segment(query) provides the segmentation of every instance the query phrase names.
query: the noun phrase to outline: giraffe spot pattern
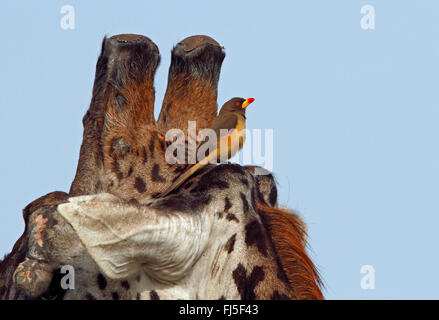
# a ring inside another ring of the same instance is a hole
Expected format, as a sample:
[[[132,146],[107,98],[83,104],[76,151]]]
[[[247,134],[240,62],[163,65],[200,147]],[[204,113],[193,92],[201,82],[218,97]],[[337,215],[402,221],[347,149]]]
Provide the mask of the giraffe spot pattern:
[[[234,221],[238,223],[239,223],[239,219],[232,213],[228,213],[226,217],[228,221]]]
[[[121,284],[121,285],[125,290],[129,290],[130,289],[130,285],[128,281],[124,280],[126,281],[122,281]]]
[[[146,163],[148,158],[146,149],[143,145],[142,152],[142,159],[144,165]]]
[[[153,300],[160,300],[160,298],[158,294],[155,290],[151,290],[150,293],[150,299]]]
[[[237,267],[233,272],[232,275],[239,294],[240,294],[241,299],[246,300],[253,300],[257,297],[254,291],[256,287],[260,282],[264,280],[265,274],[261,266],[254,266],[251,273],[247,278],[247,273],[245,268],[240,262]]]
[[[0,289],[0,297],[4,297],[3,296],[5,293],[7,289],[6,286],[3,285]]]
[[[149,150],[152,157],[154,153],[154,141],[155,143],[154,139],[151,139],[149,145]]]
[[[105,277],[100,273],[99,273],[97,277],[97,280],[98,286],[101,290],[105,290],[105,289],[107,286],[107,281]]]
[[[113,300],[119,300],[120,298],[119,293],[117,292],[112,292],[112,296]]]
[[[112,165],[112,171],[116,176],[118,180],[121,180],[123,178],[123,174],[121,170],[120,171],[120,166],[118,161],[117,160],[113,160]]]
[[[187,181],[189,182],[186,182],[183,186],[184,189],[188,189],[192,186],[193,182],[191,181]]]
[[[160,174],[160,168],[159,164],[154,164],[154,165],[152,169],[151,176],[152,181],[159,182],[165,182],[166,180]]]
[[[130,177],[132,174],[134,170],[133,166],[130,166],[127,176],[128,177]]]
[[[86,300],[97,300],[95,296],[90,293],[87,293],[85,297]]]
[[[215,167],[203,175],[198,182],[196,187],[195,187],[189,192],[194,193],[205,193],[211,191],[215,188],[222,190],[228,189],[231,185],[226,181],[222,179],[225,175],[224,169],[220,169],[224,166],[220,165]],[[202,174],[204,170],[209,170],[210,167],[206,167],[201,170],[196,174]]]
[[[263,204],[267,204],[265,200],[264,196],[260,190],[261,189],[257,188],[257,195],[258,201],[259,201]]]
[[[186,171],[187,166],[183,164],[182,165],[176,164],[176,166],[174,170],[174,173],[177,174],[184,173],[182,172]]]
[[[225,204],[224,211],[227,212],[231,209],[232,205],[232,204],[229,198],[227,197],[225,197]]]
[[[240,191],[240,196],[242,201],[243,207],[243,211],[246,215],[249,211],[249,206],[248,201],[245,195],[241,192]]]
[[[255,197],[256,191],[254,187],[253,187],[251,191],[251,203],[253,210],[257,211],[257,207]]]
[[[134,186],[139,193],[144,193],[146,190],[146,186],[145,182],[142,178],[138,177],[136,177],[134,184]]]
[[[277,188],[274,186],[271,190],[269,196],[269,201],[272,207],[275,206],[277,199]]]
[[[254,243],[257,247],[259,252],[263,254],[265,256],[267,256],[267,243],[265,235],[263,231],[259,222],[255,220],[253,220],[253,221],[247,224],[245,228],[246,235],[245,236],[245,240],[246,243],[250,248]]]
[[[227,242],[225,246],[225,248],[228,254],[231,254],[229,253],[233,252],[235,243],[236,241],[236,234],[235,234],[231,236]]]
[[[287,295],[283,294],[280,294],[276,289],[271,296],[270,299],[273,300],[290,300],[290,299]]]
[[[102,189],[102,183],[99,179],[95,185],[95,192],[97,193],[101,191]]]

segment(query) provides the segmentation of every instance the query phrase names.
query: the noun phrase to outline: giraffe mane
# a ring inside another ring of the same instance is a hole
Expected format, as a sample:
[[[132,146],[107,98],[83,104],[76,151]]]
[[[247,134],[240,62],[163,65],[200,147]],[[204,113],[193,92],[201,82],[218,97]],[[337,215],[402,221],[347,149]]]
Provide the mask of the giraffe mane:
[[[276,208],[270,207],[259,202],[257,202],[258,213],[266,229],[270,236],[275,252],[278,257],[280,266],[284,273],[292,289],[294,298],[302,300],[305,299],[323,299],[321,288],[323,285],[317,269],[309,257],[306,251],[306,226],[297,214],[293,214],[282,208]]]

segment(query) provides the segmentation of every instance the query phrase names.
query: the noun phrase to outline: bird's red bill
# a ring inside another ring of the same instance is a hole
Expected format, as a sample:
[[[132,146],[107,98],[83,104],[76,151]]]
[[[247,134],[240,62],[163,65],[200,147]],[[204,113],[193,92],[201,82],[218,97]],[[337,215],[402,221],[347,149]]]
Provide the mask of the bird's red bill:
[[[242,108],[245,108],[253,102],[254,102],[255,99],[253,98],[249,98],[245,100],[242,105]]]

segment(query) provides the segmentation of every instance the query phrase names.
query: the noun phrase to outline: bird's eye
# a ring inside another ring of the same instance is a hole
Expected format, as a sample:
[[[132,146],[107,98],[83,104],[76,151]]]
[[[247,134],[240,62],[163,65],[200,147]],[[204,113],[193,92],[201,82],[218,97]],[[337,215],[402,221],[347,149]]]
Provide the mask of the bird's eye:
[[[242,104],[239,102],[235,102],[236,107],[237,106],[240,106]]]

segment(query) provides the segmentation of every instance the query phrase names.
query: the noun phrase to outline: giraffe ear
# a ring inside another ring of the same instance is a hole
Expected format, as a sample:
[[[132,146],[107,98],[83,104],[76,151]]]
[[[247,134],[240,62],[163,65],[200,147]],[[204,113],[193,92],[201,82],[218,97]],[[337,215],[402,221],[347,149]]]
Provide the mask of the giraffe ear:
[[[133,247],[131,251],[127,250],[124,244],[131,234],[135,233],[137,229],[136,224],[128,221],[135,221],[137,217],[141,222],[142,216],[140,211],[131,206],[120,206],[118,198],[112,195],[103,193],[98,195],[73,197],[69,199],[69,202],[58,206],[57,210],[67,221],[73,228],[90,255],[104,275],[111,279],[121,279],[126,278],[142,269],[142,265],[132,257]],[[124,221],[123,227],[117,223],[117,221]],[[117,224],[117,228],[113,227]]]
[[[197,130],[209,128],[215,120],[217,115],[217,90],[219,77],[222,63],[225,56],[223,48],[215,40],[210,37],[201,35],[195,35],[187,38],[179,42],[172,50],[171,63],[169,70],[167,90],[163,101],[162,108],[157,123],[159,130],[164,134],[170,129],[177,128],[182,130],[187,134],[188,121],[196,121],[196,126]]]

